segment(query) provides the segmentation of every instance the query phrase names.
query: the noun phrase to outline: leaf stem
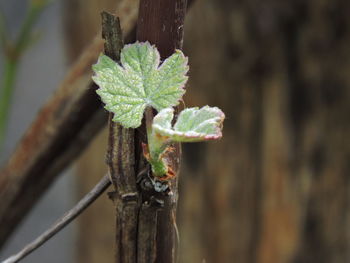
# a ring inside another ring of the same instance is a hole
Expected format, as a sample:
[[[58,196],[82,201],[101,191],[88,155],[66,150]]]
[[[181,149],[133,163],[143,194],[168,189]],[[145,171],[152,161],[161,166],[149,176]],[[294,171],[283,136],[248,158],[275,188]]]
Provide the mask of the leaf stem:
[[[165,140],[162,138],[158,138],[154,133],[152,128],[153,118],[153,112],[152,108],[148,107],[147,107],[145,111],[145,115],[146,127],[147,134],[148,146],[150,157],[149,161],[152,167],[152,171],[154,176],[160,177],[164,176],[167,172],[168,168],[162,157],[162,154],[166,149],[170,141]]]
[[[148,141],[150,141],[152,132],[152,128],[153,116],[154,118],[153,113],[153,111],[151,107],[147,107],[145,110],[145,117],[146,127],[147,137]]]

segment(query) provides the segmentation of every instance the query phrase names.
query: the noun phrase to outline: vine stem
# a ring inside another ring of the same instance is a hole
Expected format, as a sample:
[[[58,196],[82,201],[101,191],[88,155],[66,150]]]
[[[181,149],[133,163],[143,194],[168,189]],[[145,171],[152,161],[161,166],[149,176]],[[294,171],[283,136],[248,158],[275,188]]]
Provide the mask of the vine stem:
[[[148,142],[150,141],[151,137],[152,129],[153,117],[154,117],[152,108],[151,107],[147,107],[145,110],[145,121],[147,137]]]
[[[145,115],[146,127],[147,133],[151,133],[152,129],[153,115],[153,111],[151,107],[147,107],[145,111]]]

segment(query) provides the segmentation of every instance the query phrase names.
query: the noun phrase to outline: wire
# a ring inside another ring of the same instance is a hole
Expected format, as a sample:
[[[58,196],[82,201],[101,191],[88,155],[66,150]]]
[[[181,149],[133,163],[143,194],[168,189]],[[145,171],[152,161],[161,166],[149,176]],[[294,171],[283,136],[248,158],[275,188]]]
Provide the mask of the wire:
[[[31,253],[42,245],[59,232],[79,215],[89,206],[110,186],[111,182],[108,173],[96,184],[94,188],[79,201],[72,209],[67,212],[59,219],[48,229],[42,234],[30,243],[25,246],[22,250],[6,259],[1,263],[14,263],[18,262],[29,254]]]

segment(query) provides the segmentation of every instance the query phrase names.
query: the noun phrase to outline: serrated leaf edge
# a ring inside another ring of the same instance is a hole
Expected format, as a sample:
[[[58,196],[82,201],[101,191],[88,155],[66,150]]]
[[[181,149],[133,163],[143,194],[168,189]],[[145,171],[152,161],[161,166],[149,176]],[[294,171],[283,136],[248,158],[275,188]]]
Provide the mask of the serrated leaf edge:
[[[174,103],[169,103],[168,107],[173,107],[178,105],[186,91],[185,86],[188,80],[187,74],[189,69],[188,62],[188,57],[185,56],[181,50],[177,49],[175,51],[172,55],[168,57],[163,61],[160,60],[160,55],[158,50],[155,45],[151,45],[148,41],[142,42],[137,41],[134,43],[125,45],[121,52],[121,61],[122,61],[123,50],[130,48],[134,45],[137,44],[141,46],[145,45],[151,48],[153,48],[156,54],[156,70],[160,70],[171,57],[176,54],[181,56],[183,59],[182,67],[183,65],[185,67],[185,71],[183,72],[184,78],[180,85],[178,89],[180,95],[178,100]],[[104,92],[100,86],[96,91],[104,104],[104,108],[108,111],[113,113],[114,115],[112,120],[119,123],[126,128],[136,128],[140,126],[142,122],[142,116],[140,120],[135,121],[136,125],[127,125],[127,123],[117,120],[121,116],[116,113],[110,110],[106,100],[101,97],[100,93]],[[96,64],[92,65],[92,68],[95,74],[92,77],[93,81],[97,84],[97,72],[95,71],[96,65],[99,64],[102,57],[106,57],[116,64],[116,66],[121,68],[125,74],[129,74],[127,73],[131,71],[125,67],[122,62],[121,63],[116,62],[107,56],[101,53]],[[151,106],[159,111],[163,109],[158,107],[152,102],[157,96],[149,98],[139,98],[145,103],[140,103],[140,107],[146,108],[147,106]],[[153,96],[158,94],[156,92]]]

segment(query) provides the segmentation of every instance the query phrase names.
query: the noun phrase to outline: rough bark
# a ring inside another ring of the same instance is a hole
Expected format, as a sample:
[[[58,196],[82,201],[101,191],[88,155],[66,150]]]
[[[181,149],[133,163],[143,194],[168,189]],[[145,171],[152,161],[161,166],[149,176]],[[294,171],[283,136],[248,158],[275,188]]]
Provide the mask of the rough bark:
[[[136,39],[140,41],[148,41],[152,44],[156,45],[160,53],[162,59],[171,55],[175,49],[182,49],[183,39],[183,30],[187,4],[187,0],[152,0],[154,1],[140,0],[139,14]],[[175,262],[176,252],[176,212],[178,196],[178,182],[181,151],[180,144],[174,144],[174,151],[171,157],[171,164],[177,177],[170,181],[171,190],[173,194],[169,196],[163,197],[164,206],[157,214],[156,262]]]
[[[110,175],[116,191],[110,195],[115,205],[116,224],[115,237],[115,262],[128,263],[136,262],[137,256],[137,242],[139,199],[139,194],[137,190],[135,171],[135,160],[134,129],[128,129],[124,128],[119,124],[112,121],[113,115],[111,112],[109,115],[109,132],[107,160]],[[120,51],[123,46],[123,40],[120,26],[119,19],[108,13],[102,12],[102,36],[105,40],[104,48],[105,54],[117,62],[120,60]]]

